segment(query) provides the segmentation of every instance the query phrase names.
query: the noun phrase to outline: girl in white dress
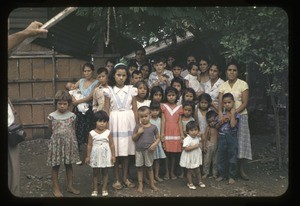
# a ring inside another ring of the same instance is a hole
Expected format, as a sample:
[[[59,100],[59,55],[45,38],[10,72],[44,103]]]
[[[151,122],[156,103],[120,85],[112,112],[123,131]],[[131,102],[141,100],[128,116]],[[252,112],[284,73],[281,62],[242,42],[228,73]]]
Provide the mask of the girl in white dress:
[[[135,155],[135,145],[132,139],[133,131],[137,122],[137,105],[136,101],[137,89],[130,84],[130,75],[126,65],[121,63],[115,65],[115,68],[111,72],[109,76],[109,88],[104,88],[105,102],[105,111],[107,111],[110,119],[109,124],[109,128],[112,134],[113,139],[115,147],[116,157],[116,161],[114,166],[114,170],[115,182],[113,185],[113,189],[119,190],[123,187],[120,180],[119,175],[119,165],[118,161],[122,161],[122,166],[123,182],[126,187],[136,187],[128,178],[129,155]]]
[[[202,84],[200,84],[198,77],[199,68],[198,67],[196,64],[196,63],[191,62],[193,63],[188,64],[188,67],[187,67],[189,74],[183,79],[188,80],[189,84],[189,88],[193,88],[196,93],[197,97],[198,96],[204,92],[204,88]]]
[[[180,166],[186,168],[187,170],[187,178],[188,182],[187,186],[192,190],[196,189],[195,185],[193,183],[192,174],[194,173],[198,179],[199,185],[202,189],[206,186],[205,185],[202,181],[201,173],[200,169],[200,165],[202,165],[202,152],[200,147],[200,143],[201,139],[198,135],[199,131],[199,126],[195,121],[191,121],[187,123],[186,128],[187,136],[183,141],[183,150],[181,154],[180,161]]]
[[[96,123],[96,128],[90,131],[89,133],[87,149],[87,157],[86,155],[85,163],[90,165],[93,169],[93,191],[91,196],[98,196],[98,178],[101,167],[102,173],[102,196],[108,196],[107,188],[108,176],[108,168],[114,166],[115,160],[115,150],[113,141],[112,136],[110,130],[106,129],[109,119],[109,117],[105,111],[101,110],[94,114],[94,119]]]

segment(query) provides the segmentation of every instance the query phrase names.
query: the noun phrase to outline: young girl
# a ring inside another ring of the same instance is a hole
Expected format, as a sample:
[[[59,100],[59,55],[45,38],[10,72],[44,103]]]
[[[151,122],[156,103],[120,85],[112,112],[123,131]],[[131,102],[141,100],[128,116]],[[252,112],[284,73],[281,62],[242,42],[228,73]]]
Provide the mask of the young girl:
[[[196,92],[195,93],[194,89],[190,88],[186,88],[183,92],[182,97],[182,104],[186,101],[192,101],[196,104],[197,103],[197,99]]]
[[[175,88],[170,86],[166,88],[166,103],[161,104],[162,116],[162,120],[161,137],[163,144],[165,150],[167,155],[167,164],[165,176],[164,178],[168,180],[171,176],[171,179],[177,179],[175,172],[175,162],[176,158],[181,154],[182,146],[182,141],[184,138],[181,120],[181,116],[183,112],[182,105],[176,105],[178,98],[178,90]],[[171,162],[170,167],[170,174],[169,171],[169,161]]]
[[[89,132],[88,142],[87,149],[87,153],[85,163],[90,165],[93,169],[93,191],[91,196],[96,197],[98,196],[98,178],[101,167],[102,175],[102,196],[108,196],[107,186],[108,178],[108,168],[114,166],[115,160],[115,150],[113,141],[112,136],[110,132],[107,128],[108,120],[109,122],[109,117],[105,111],[102,110],[95,113],[94,116],[95,124],[96,128]]]
[[[198,98],[198,104],[194,115],[197,123],[198,123],[200,130],[200,134],[202,139],[203,139],[203,135],[207,126],[206,116],[207,110],[208,112],[212,101],[210,95],[206,93],[202,93]]]
[[[166,159],[166,156],[162,146],[161,141],[160,141],[157,146],[155,151],[154,152],[154,176],[155,180],[159,182],[163,181],[164,180],[159,177],[160,167],[160,161]],[[157,101],[153,100],[152,102],[151,100],[150,106],[151,116],[150,123],[156,125],[158,129],[159,134],[161,134],[161,122],[160,111],[161,113],[160,107],[160,103]]]
[[[52,167],[53,194],[56,197],[63,197],[59,187],[58,174],[60,165],[64,164],[66,169],[67,185],[67,191],[77,195],[81,192],[73,187],[73,173],[72,164],[79,161],[78,145],[75,133],[75,123],[76,115],[68,110],[69,107],[72,101],[72,98],[68,92],[59,90],[55,95],[55,103],[57,110],[53,112],[48,115],[48,126],[52,134],[48,148],[49,148],[48,154],[47,165]]]
[[[194,173],[198,179],[199,185],[202,189],[206,186],[205,185],[202,181],[200,169],[200,165],[202,165],[202,152],[200,146],[200,142],[201,138],[198,136],[199,132],[199,128],[198,124],[194,121],[190,121],[186,126],[186,130],[188,134],[186,138],[183,141],[183,150],[180,159],[180,166],[186,168],[187,170],[187,177],[188,183],[187,185],[189,189],[193,190],[197,189],[193,183],[192,174]]]
[[[137,94],[137,88],[135,88],[131,85],[129,85],[130,81],[130,75],[128,70],[125,64],[119,63],[115,67],[111,72],[109,79],[109,83],[110,87],[104,89],[105,101],[105,109],[109,114],[110,119],[109,124],[109,128],[112,133],[113,139],[114,140],[116,161],[114,165],[114,174],[116,181],[113,185],[113,188],[118,190],[123,188],[122,187],[119,176],[119,167],[118,160],[122,161],[123,184],[128,187],[136,187],[133,183],[129,181],[128,176],[128,165],[129,155],[135,155],[135,147],[134,143],[132,139],[132,133],[135,127],[137,120],[137,107],[135,97]]]
[[[182,94],[185,89],[184,82],[184,80],[178,77],[174,77],[176,78],[173,78],[171,82],[171,86],[177,89],[178,91],[179,97],[179,101],[178,99],[177,105],[180,105],[182,102]]]
[[[108,86],[108,71],[106,68],[102,67],[100,67],[97,71],[97,81],[98,79],[100,83],[99,86],[96,87],[93,93],[93,106],[92,108],[94,113],[96,112],[104,109],[104,105],[105,99],[103,92],[103,88],[107,88]]]
[[[197,96],[198,96],[204,92],[204,88],[200,83],[198,80],[198,73],[199,69],[195,62],[191,62],[193,63],[189,63],[187,69],[189,73],[184,79],[188,80],[189,84],[189,87],[194,89],[194,92],[195,90]]]
[[[154,101],[154,100],[160,103],[163,101],[164,97],[164,95],[162,87],[158,86],[154,86],[154,88],[153,86],[150,92],[150,98],[148,98],[152,101]]]
[[[137,105],[137,109],[141,107],[142,106],[148,106],[149,108],[151,100],[148,100],[149,93],[149,89],[147,83],[144,81],[140,81],[138,82],[134,85],[135,89],[136,87],[138,91],[137,97],[136,95]]]

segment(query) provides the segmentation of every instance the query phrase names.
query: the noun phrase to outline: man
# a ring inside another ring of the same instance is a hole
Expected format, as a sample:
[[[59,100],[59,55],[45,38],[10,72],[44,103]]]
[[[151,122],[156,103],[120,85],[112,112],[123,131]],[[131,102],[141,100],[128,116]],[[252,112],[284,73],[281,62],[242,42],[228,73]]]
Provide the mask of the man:
[[[138,70],[140,70],[141,64],[142,66],[145,62],[146,64],[146,60],[145,58],[146,52],[144,48],[142,47],[138,48],[135,51],[135,57],[136,63],[138,66]]]

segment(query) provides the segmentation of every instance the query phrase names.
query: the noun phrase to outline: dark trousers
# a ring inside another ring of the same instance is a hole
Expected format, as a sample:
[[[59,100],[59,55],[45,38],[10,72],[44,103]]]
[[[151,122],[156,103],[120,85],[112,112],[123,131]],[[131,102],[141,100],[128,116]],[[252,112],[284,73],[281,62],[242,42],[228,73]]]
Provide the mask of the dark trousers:
[[[237,171],[237,160],[238,146],[237,133],[230,133],[226,134],[219,134],[218,141],[217,162],[217,166],[219,175],[224,178],[235,178]]]

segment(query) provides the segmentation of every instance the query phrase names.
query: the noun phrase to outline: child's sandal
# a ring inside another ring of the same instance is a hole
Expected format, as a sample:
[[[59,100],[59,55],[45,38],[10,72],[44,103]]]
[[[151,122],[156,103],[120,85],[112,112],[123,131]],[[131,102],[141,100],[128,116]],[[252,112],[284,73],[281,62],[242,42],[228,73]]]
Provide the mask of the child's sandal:
[[[189,189],[194,190],[197,188],[192,184],[189,184],[189,182],[187,185]]]
[[[201,188],[205,188],[206,187],[204,183],[203,182],[199,182],[199,185]]]

